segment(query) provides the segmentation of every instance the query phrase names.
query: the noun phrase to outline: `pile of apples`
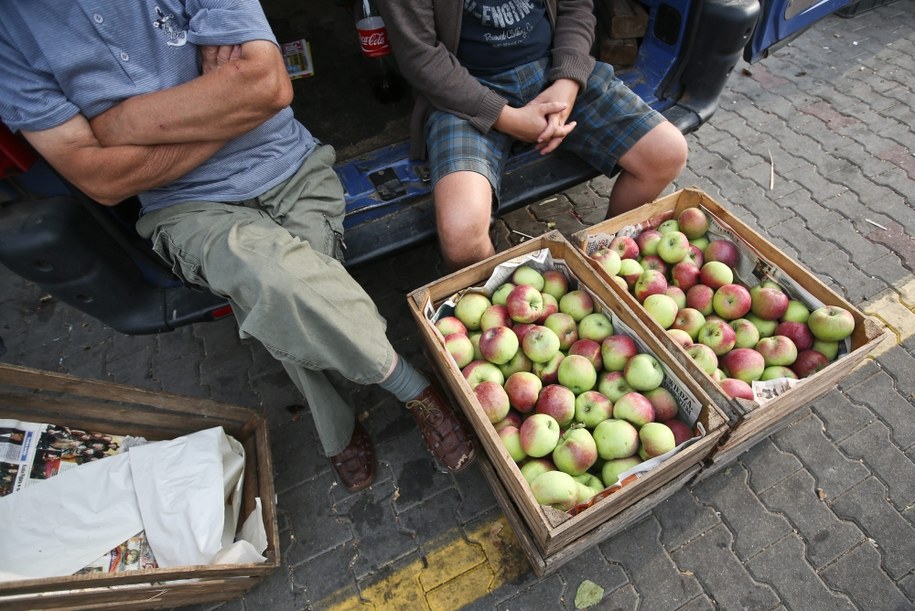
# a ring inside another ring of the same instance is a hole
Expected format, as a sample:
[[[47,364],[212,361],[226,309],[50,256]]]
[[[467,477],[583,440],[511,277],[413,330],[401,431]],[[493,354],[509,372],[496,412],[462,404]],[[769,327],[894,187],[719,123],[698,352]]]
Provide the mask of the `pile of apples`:
[[[812,375],[837,358],[840,345],[854,330],[855,322],[851,312],[837,306],[824,306],[811,311],[803,302],[792,298],[775,282],[768,280],[749,288],[739,283],[734,272],[738,265],[740,249],[730,240],[708,238],[709,218],[699,207],[687,207],[677,216],[661,223],[657,229],[644,230],[635,237],[618,235],[606,246],[590,255],[623,289],[631,293],[650,315],[730,397],[754,400],[752,382],[782,378],[799,379]]]
[[[619,480],[619,474],[648,459],[665,454],[694,436],[689,427],[677,417],[680,408],[673,394],[662,386],[665,374],[655,356],[640,351],[635,341],[627,335],[615,333],[612,322],[605,313],[596,310],[592,296],[585,290],[570,290],[568,278],[558,270],[541,271],[523,264],[489,296],[467,291],[457,300],[453,313],[434,322],[444,338],[444,345],[470,385],[482,409],[524,477],[538,503],[566,511],[589,500]]]

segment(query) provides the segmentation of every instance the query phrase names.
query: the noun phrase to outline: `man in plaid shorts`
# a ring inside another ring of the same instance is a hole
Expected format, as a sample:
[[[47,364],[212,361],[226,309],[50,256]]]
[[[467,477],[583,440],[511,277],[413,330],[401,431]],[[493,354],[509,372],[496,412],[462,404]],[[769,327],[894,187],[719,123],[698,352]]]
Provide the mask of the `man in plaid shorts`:
[[[621,168],[611,193],[607,216],[617,215],[654,199],[684,168],[688,147],[682,133],[615,77],[612,67],[590,56],[595,26],[592,0],[466,0],[457,3],[444,0],[392,0],[379,3],[397,60],[416,97],[411,126],[411,155],[415,158],[428,158],[432,177],[438,235],[446,265],[455,270],[495,254],[488,232],[492,206],[498,202],[502,172],[514,141],[531,143],[544,155],[562,146],[607,175]]]

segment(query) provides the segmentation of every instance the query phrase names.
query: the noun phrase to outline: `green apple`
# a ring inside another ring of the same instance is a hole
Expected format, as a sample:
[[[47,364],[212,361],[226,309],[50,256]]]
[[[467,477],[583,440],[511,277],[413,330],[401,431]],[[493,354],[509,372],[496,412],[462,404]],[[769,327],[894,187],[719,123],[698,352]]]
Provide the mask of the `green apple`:
[[[465,326],[470,331],[480,329],[480,321],[482,316],[485,311],[491,304],[489,298],[482,294],[473,292],[466,292],[460,297],[455,306],[454,314]]]
[[[588,390],[578,395],[575,400],[575,420],[590,429],[595,428],[597,424],[611,417],[613,412],[613,405],[609,398],[596,390]]]
[[[589,293],[580,289],[569,291],[559,299],[559,311],[568,314],[577,322],[579,322],[586,316],[594,311],[594,305],[593,300]]]
[[[676,303],[673,298],[665,294],[655,294],[647,296],[642,305],[648,313],[662,328],[667,329],[671,327],[676,317],[678,309]]]
[[[490,362],[499,365],[509,362],[519,350],[519,343],[518,338],[514,331],[509,327],[503,326],[498,326],[487,329],[482,333],[479,344],[480,350],[485,359]]]
[[[578,324],[578,337],[582,339],[590,339],[597,342],[601,342],[608,337],[613,334],[613,326],[609,318],[601,312],[594,312],[585,316]]]
[[[515,287],[513,283],[509,282],[505,282],[498,287],[493,293],[490,299],[493,305],[505,305],[508,296]]]
[[[658,245],[658,254],[667,264],[675,264],[683,260],[690,253],[690,245],[687,237],[681,231],[670,231],[666,233],[662,231],[663,235]]]
[[[562,511],[568,511],[576,505],[579,494],[578,483],[568,474],[558,470],[554,471],[548,471],[537,476],[530,484],[532,493],[537,502],[542,505],[546,505]]]
[[[548,471],[556,470],[556,468],[552,461],[547,458],[540,457],[542,458],[530,458],[523,463],[520,468],[522,475],[529,484],[539,475]]]
[[[650,422],[639,428],[639,436],[642,448],[649,457],[654,457],[662,455],[674,449],[676,445],[674,434],[672,430],[665,424],[658,422]]]
[[[642,462],[639,457],[631,457],[608,460],[604,462],[601,468],[601,478],[605,486],[609,487],[617,483],[619,479],[620,474],[638,465]]]
[[[812,349],[824,355],[829,361],[833,361],[837,358],[839,349],[839,341],[830,341],[820,340],[815,338],[812,345]]]
[[[553,269],[554,270],[547,270],[543,272],[544,284],[542,292],[551,296],[558,301],[568,290],[568,279],[561,271]]]
[[[629,386],[638,391],[645,391],[652,390],[660,386],[664,378],[664,372],[659,362],[652,354],[646,353],[641,353],[630,358],[623,370],[623,374]]]
[[[598,392],[606,396],[611,402],[615,402],[620,397],[633,390],[626,381],[621,371],[602,371],[598,377]]]
[[[526,284],[533,287],[539,292],[543,290],[545,282],[544,278],[541,272],[527,265],[521,265],[515,269],[510,280],[516,285]]]
[[[790,322],[807,323],[810,313],[810,311],[804,303],[798,300],[793,299],[789,299],[787,308],[781,319],[784,322]]]
[[[527,357],[534,363],[543,363],[552,359],[560,349],[560,338],[550,329],[541,325],[537,325],[526,333],[521,343],[521,347]]]
[[[600,458],[607,460],[630,457],[636,454],[639,446],[638,431],[632,424],[624,420],[612,418],[602,422],[595,427],[593,434]]]
[[[520,431],[516,426],[508,425],[498,429],[498,434],[507,452],[513,461],[519,463],[527,457],[520,443]]]
[[[621,264],[621,259],[619,255],[616,251],[609,248],[600,248],[591,255],[591,259],[598,263],[599,267],[611,277],[615,276],[619,273]]]
[[[815,339],[823,341],[841,341],[849,337],[855,329],[855,319],[849,311],[839,306],[823,306],[810,313],[807,323]]]
[[[550,454],[558,443],[560,435],[560,428],[556,419],[545,413],[535,413],[527,417],[522,423],[520,430],[520,439],[521,447],[527,456],[538,458]]]
[[[597,380],[597,374],[593,365],[589,359],[583,356],[575,354],[566,356],[559,365],[558,374],[558,379],[560,384],[570,389],[576,396],[594,387]]]

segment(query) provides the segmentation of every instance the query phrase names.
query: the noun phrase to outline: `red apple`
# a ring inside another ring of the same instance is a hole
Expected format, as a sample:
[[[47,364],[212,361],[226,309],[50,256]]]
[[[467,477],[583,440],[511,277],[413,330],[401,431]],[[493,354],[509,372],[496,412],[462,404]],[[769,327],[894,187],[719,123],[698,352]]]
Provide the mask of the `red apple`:
[[[828,366],[830,362],[826,356],[816,350],[808,349],[799,353],[795,362],[791,365],[791,369],[796,373],[799,378],[805,378]]]
[[[679,407],[676,399],[672,393],[662,386],[644,393],[644,395],[651,403],[655,413],[655,420],[662,421],[671,419],[676,417],[679,411]]]
[[[702,237],[707,233],[709,226],[709,221],[704,211],[697,207],[692,206],[682,210],[678,216],[677,220],[680,231],[684,233],[688,239],[694,239]]]
[[[775,330],[775,335],[781,335],[787,337],[792,340],[799,352],[812,348],[814,338],[808,326],[803,323],[787,321],[783,321],[778,324]]]
[[[444,337],[458,333],[467,335],[468,331],[465,325],[455,316],[445,316],[436,321],[434,325]]]
[[[603,367],[603,363],[600,343],[594,340],[585,338],[586,339],[580,339],[573,343],[568,349],[567,356],[577,355],[582,356],[588,359],[596,371]]]
[[[564,427],[574,420],[575,412],[575,394],[569,389],[560,384],[551,384],[543,387],[540,393],[534,408],[535,413],[542,414],[548,414],[558,422],[560,426]]]
[[[723,263],[732,269],[737,268],[740,257],[739,249],[732,241],[724,239],[711,241],[704,250],[703,254],[706,262],[713,261],[718,261]]]
[[[733,283],[734,278],[732,269],[723,263],[718,261],[706,261],[700,269],[700,273],[699,282],[708,286],[716,290],[727,284]]]
[[[798,355],[798,351],[795,345],[788,337],[780,335],[773,335],[773,336],[761,339],[755,347],[756,351],[763,355],[767,367],[772,366],[789,366],[794,363]]]
[[[750,290],[751,298],[751,310],[753,314],[764,320],[773,321],[777,320],[783,316],[787,309],[789,300],[788,296],[780,290],[769,287],[757,287]]]
[[[644,230],[636,237],[636,241],[639,248],[639,251],[642,256],[652,256],[657,254],[657,249],[662,235],[659,231],[652,229]]]
[[[504,389],[507,395],[511,406],[522,413],[530,412],[534,407],[538,398],[543,385],[542,380],[532,372],[515,372],[506,379]]]
[[[736,341],[736,335],[734,330],[726,321],[720,320],[708,320],[700,329],[696,340],[701,344],[709,346],[718,357],[725,355],[734,348]]]
[[[518,284],[509,294],[506,300],[506,307],[512,321],[522,323],[531,323],[536,321],[540,316],[543,310],[543,297],[540,290],[529,284]]]
[[[609,249],[615,251],[619,255],[620,259],[634,259],[639,256],[639,247],[636,241],[632,237],[626,236],[616,236],[611,241],[609,245]]]
[[[741,398],[753,401],[755,400],[751,385],[742,380],[734,378],[726,378],[718,382],[719,383],[726,395],[732,398]]]
[[[689,427],[689,426],[680,420],[676,419],[672,419],[662,422],[669,427],[674,434],[676,446],[678,446],[693,437],[693,432]]]
[[[695,264],[692,260],[684,260],[675,264],[671,270],[671,276],[673,284],[683,290],[687,291],[694,286],[699,283],[700,273],[700,267]]]
[[[765,359],[760,353],[753,349],[747,348],[735,348],[722,357],[720,363],[721,368],[727,373],[729,377],[736,378],[748,383],[759,379],[765,367]]]
[[[475,395],[490,423],[496,423],[504,419],[508,414],[511,407],[508,396],[503,387],[496,382],[492,381],[483,381],[474,388]]]
[[[633,293],[637,300],[642,302],[649,296],[655,294],[665,294],[668,285],[667,280],[663,273],[659,271],[650,269],[646,269],[640,276],[633,288]]]
[[[509,315],[506,305],[494,304],[488,307],[483,313],[480,320],[480,329],[484,330],[498,326],[508,327],[512,326],[512,320]]]
[[[733,283],[729,283],[722,286],[716,290],[713,299],[713,308],[716,314],[729,321],[741,318],[750,311],[751,303],[751,297],[749,291],[741,285]]]
[[[714,312],[713,305],[714,289],[704,284],[697,284],[686,291],[686,306],[699,310],[703,315],[708,316]]]

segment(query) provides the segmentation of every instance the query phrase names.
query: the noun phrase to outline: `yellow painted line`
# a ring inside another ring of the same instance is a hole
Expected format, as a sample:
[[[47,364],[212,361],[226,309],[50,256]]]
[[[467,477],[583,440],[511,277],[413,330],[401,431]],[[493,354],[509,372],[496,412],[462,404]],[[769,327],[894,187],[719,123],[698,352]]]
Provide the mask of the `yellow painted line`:
[[[868,356],[875,358],[915,335],[915,278],[903,282],[863,305],[861,310],[884,324],[893,341],[884,341]]]
[[[318,604],[317,608],[333,611],[347,611],[354,609],[448,611],[468,605],[531,570],[518,540],[505,518],[501,517],[485,524],[466,534],[459,530],[451,530],[433,543],[424,563],[420,560],[410,562],[375,582],[360,586],[362,591],[355,595],[351,590],[337,592]]]

